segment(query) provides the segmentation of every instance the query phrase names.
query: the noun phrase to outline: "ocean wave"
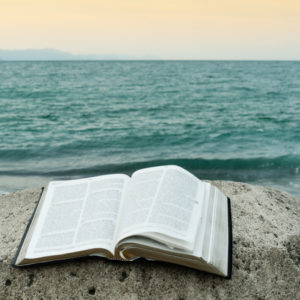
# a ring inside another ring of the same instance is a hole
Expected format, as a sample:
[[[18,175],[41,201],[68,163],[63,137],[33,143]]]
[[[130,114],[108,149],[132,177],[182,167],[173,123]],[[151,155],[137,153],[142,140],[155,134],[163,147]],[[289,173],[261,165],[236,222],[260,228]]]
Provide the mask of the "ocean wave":
[[[74,168],[50,170],[24,170],[26,169],[12,170],[5,169],[0,170],[0,175],[23,175],[64,177],[75,176],[92,176],[104,174],[119,173],[123,173],[130,174],[138,169],[163,165],[177,165],[182,167],[197,175],[198,174],[206,174],[210,175],[225,174],[250,174],[259,176],[259,173],[272,173],[273,175],[282,176],[283,173],[293,175],[300,176],[300,155],[288,155],[272,158],[259,157],[255,158],[209,159],[200,158],[190,159],[186,158],[174,159],[150,160],[144,161],[128,162],[120,164],[104,164],[83,168]]]

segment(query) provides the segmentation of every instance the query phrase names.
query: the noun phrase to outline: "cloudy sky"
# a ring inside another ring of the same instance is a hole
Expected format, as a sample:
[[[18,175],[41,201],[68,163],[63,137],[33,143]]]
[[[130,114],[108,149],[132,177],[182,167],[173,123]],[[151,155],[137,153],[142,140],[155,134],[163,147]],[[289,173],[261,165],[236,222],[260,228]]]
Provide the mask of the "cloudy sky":
[[[165,59],[300,59],[300,0],[294,0],[115,0],[0,0],[0,49],[27,49],[54,48],[77,54],[127,55],[133,57],[155,57]]]

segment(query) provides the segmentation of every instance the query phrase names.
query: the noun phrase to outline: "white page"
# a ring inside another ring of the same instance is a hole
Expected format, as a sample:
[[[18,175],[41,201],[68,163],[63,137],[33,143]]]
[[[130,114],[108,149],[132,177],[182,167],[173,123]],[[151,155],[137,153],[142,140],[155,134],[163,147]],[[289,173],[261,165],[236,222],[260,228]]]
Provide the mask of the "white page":
[[[183,169],[176,166],[168,166],[164,167],[160,167],[144,169],[134,173],[126,193],[126,208],[122,210],[122,218],[120,225],[119,239],[135,234],[142,234],[153,238],[155,234],[160,234],[160,241],[165,241],[172,246],[192,250],[198,225],[200,212],[199,179]],[[173,245],[170,244],[173,240]]]
[[[202,230],[201,237],[202,240],[200,244],[201,245],[200,250],[200,254],[203,259],[207,261],[208,259],[209,252],[211,240],[212,235],[213,223],[214,208],[216,204],[216,194],[217,188],[211,185],[209,191],[208,197],[206,199],[206,209],[204,213],[204,226],[200,229]]]
[[[209,251],[208,262],[210,263],[222,271],[225,276],[227,274],[228,262],[229,240],[228,215],[228,201],[225,195],[216,188],[214,211],[213,216],[210,245]]]
[[[228,258],[228,243],[229,239],[228,216],[228,204],[226,196],[217,188],[208,183],[203,183],[205,186],[205,193],[203,207],[201,216],[201,220],[199,224],[194,252],[194,256],[200,257],[217,268],[225,275],[227,274]]]
[[[210,232],[210,224],[208,224],[209,216],[213,215],[212,214],[212,206],[213,204],[211,200],[211,183],[201,182],[203,191],[202,201],[201,212],[198,228],[195,242],[194,255],[198,257],[203,257],[203,253],[204,245],[205,243],[208,248],[209,246],[209,242],[208,237],[209,236],[205,237],[205,233]]]
[[[48,187],[46,197],[26,255],[27,258],[31,258],[43,256],[56,255],[95,248],[104,248],[113,253],[114,249],[114,242],[113,238],[116,230],[116,222],[125,185],[129,180],[128,176],[120,174],[121,175],[109,175],[83,179],[64,181],[51,182]]]

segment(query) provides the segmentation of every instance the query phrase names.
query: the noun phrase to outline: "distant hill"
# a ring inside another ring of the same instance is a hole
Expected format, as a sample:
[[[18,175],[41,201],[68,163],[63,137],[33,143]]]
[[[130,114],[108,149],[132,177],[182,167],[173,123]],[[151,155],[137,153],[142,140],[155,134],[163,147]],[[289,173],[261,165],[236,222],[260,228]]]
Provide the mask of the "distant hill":
[[[128,59],[128,60],[137,58],[124,55],[116,56],[118,55],[77,55],[66,52],[60,50],[52,49],[37,49],[15,50],[0,50],[0,61],[34,61],[57,60],[111,60]],[[148,57],[143,57],[137,59],[156,59],[154,57],[146,56]]]
[[[41,49],[39,50],[29,49],[27,50],[0,50],[0,59],[3,60],[69,60],[78,59],[77,57],[69,53],[53,49]]]

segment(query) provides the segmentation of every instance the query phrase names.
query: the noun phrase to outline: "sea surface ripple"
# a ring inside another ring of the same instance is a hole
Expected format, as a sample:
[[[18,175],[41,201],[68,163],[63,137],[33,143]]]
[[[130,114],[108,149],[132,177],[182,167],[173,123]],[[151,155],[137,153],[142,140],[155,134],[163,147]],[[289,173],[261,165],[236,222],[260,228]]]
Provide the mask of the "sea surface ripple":
[[[300,62],[252,61],[80,61],[58,62],[0,62],[0,191],[8,191],[26,187],[38,186],[49,180],[85,177],[111,173],[131,173],[137,169],[149,166],[168,164],[178,164],[203,179],[219,179],[234,180],[267,185],[285,190],[300,196]]]

